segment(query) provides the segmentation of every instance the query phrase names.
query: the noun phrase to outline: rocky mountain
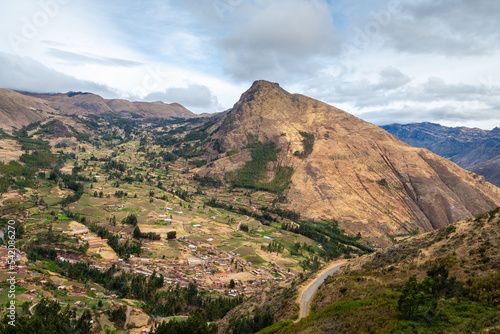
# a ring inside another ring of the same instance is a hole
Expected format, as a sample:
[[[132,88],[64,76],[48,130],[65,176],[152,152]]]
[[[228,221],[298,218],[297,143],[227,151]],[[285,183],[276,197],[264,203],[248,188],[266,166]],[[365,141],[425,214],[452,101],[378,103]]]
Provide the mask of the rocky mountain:
[[[475,128],[457,127],[446,127],[438,124],[428,123],[414,123],[412,124],[392,124],[381,127],[387,131],[411,146],[425,148],[457,164],[463,168],[484,176],[490,182],[500,187],[500,128],[498,127],[490,131]]]
[[[44,100],[52,107],[58,109],[61,113],[66,114],[82,115],[93,114],[101,115],[105,114],[118,115],[125,118],[129,117],[136,118],[163,118],[167,119],[176,118],[187,118],[200,117],[177,103],[167,104],[160,102],[134,102],[118,99],[105,99],[98,95],[90,93],[74,92],[70,92],[65,94],[28,94]]]
[[[338,220],[343,228],[355,233],[381,238],[414,230],[428,231],[439,228],[458,220],[471,218],[500,205],[500,189],[449,161],[425,149],[411,147],[394,137],[384,130],[327,104],[302,95],[288,93],[277,84],[258,80],[242,96],[229,113],[220,119],[211,129],[217,150],[220,158],[198,171],[201,175],[208,174],[248,183],[248,177],[253,178],[255,188],[271,188],[279,191],[277,184],[283,184],[284,195],[289,203],[281,207],[300,212],[303,218],[333,218]],[[269,154],[267,161],[255,148],[256,143],[262,143],[263,151],[276,146],[275,159]],[[252,174],[252,168],[261,168]]]

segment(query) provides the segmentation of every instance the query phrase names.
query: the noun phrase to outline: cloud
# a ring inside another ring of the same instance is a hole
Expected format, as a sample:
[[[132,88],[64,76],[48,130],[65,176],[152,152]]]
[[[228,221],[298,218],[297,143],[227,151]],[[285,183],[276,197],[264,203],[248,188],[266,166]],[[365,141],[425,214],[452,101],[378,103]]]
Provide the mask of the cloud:
[[[478,0],[473,1],[463,0],[444,0],[440,1],[426,0],[408,0],[402,1],[403,9],[402,14],[394,16],[389,26],[382,32],[386,38],[386,45],[400,51],[420,54],[424,53],[437,54],[445,54],[451,56],[467,56],[487,54],[500,48],[500,22],[497,17],[500,10],[500,1]]]
[[[175,102],[180,104],[189,108],[215,108],[219,107],[217,100],[208,87],[202,85],[192,84],[186,87],[175,87],[166,89],[164,92],[155,92],[150,94],[142,100],[150,102],[159,101],[163,101],[172,103]]]
[[[376,88],[386,90],[391,90],[399,88],[409,83],[411,80],[409,76],[403,73],[399,69],[392,67],[387,67],[380,72],[380,81]]]
[[[490,109],[480,109],[481,105],[471,104],[465,104],[456,106],[448,105],[431,108],[433,107],[422,108],[422,106],[415,106],[407,105],[397,108],[386,108],[376,109],[356,115],[363,119],[378,125],[384,125],[397,123],[404,124],[419,122],[432,122],[444,125],[455,126],[461,125],[471,127],[477,127],[485,129],[491,129],[498,125],[500,121],[500,115]]]
[[[272,80],[286,80],[301,74],[314,73],[318,57],[334,54],[338,52],[333,23],[326,2],[320,1],[286,0],[273,0],[257,6],[249,7],[239,11],[235,10],[233,15],[239,15],[238,21],[227,34],[220,39],[218,46],[224,58],[224,69],[231,77],[241,80],[267,79]]]
[[[108,66],[133,67],[136,66],[144,65],[140,62],[134,61],[116,58],[96,56],[95,55],[76,53],[54,48],[48,48],[47,53],[59,59],[64,60],[70,63],[81,66],[83,64],[101,65]]]
[[[80,80],[74,77],[69,76],[51,69],[36,61],[31,58],[12,55],[0,52],[0,73],[3,73],[0,77],[0,87],[9,89],[44,93],[48,93],[72,91],[86,91],[101,94],[107,97],[115,97],[116,93],[107,86],[88,81]]]

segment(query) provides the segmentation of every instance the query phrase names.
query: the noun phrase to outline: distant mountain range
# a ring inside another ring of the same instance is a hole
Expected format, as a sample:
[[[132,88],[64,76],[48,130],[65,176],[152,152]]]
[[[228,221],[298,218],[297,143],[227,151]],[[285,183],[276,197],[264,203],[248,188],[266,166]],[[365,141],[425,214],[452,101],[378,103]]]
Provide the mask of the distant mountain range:
[[[497,127],[490,131],[475,128],[457,127],[448,127],[437,124],[425,122],[426,123],[396,124],[382,126],[382,128],[401,140],[412,146],[417,147],[425,148],[455,163],[461,167],[480,175],[484,176],[486,180],[500,187],[500,128]]]
[[[105,99],[100,96],[91,93],[73,92],[54,94],[39,94],[13,91],[6,89],[0,89],[0,128],[7,130],[14,128],[20,129],[21,127],[37,121],[44,121],[51,115],[93,115],[140,119],[171,119],[180,118],[185,119],[202,117],[206,117],[207,114],[198,115],[193,113],[181,105],[176,103],[168,104],[161,102],[134,102],[118,99]]]

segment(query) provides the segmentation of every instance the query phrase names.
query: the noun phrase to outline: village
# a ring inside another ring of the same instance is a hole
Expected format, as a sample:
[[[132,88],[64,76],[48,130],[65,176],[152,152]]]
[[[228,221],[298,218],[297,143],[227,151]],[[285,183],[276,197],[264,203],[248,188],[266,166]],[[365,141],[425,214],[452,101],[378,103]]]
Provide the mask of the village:
[[[107,244],[107,240],[99,237],[90,232],[84,225],[72,224],[70,231],[64,231],[63,234],[77,239],[80,244],[88,243],[90,254],[97,255],[88,257],[85,261],[91,262],[91,267],[104,272],[114,265],[127,273],[140,274],[147,276],[155,275],[159,277],[163,276],[165,286],[178,286],[185,288],[191,283],[196,284],[199,290],[214,293],[224,294],[230,297],[241,295],[249,296],[267,286],[293,280],[297,275],[292,271],[274,264],[272,266],[256,265],[243,259],[240,254],[229,251],[225,251],[216,246],[212,238],[207,238],[205,242],[190,240],[189,235],[181,236],[175,241],[178,246],[175,258],[160,258],[160,259],[131,256],[127,259],[118,258]],[[172,241],[162,238],[156,241],[143,240],[142,247],[145,251],[163,246]],[[57,261],[76,263],[83,260],[67,258],[62,254],[58,254]]]

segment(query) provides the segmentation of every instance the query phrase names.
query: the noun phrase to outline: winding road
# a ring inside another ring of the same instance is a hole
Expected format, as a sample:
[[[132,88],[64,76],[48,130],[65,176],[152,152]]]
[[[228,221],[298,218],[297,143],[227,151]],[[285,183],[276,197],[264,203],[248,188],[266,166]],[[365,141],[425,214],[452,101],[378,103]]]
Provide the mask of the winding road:
[[[341,266],[345,264],[345,262],[335,262],[328,267],[324,269],[320,276],[308,284],[304,289],[300,298],[300,310],[299,317],[297,321],[305,317],[309,314],[310,305],[312,298],[319,287],[325,280],[329,276],[335,273]]]

